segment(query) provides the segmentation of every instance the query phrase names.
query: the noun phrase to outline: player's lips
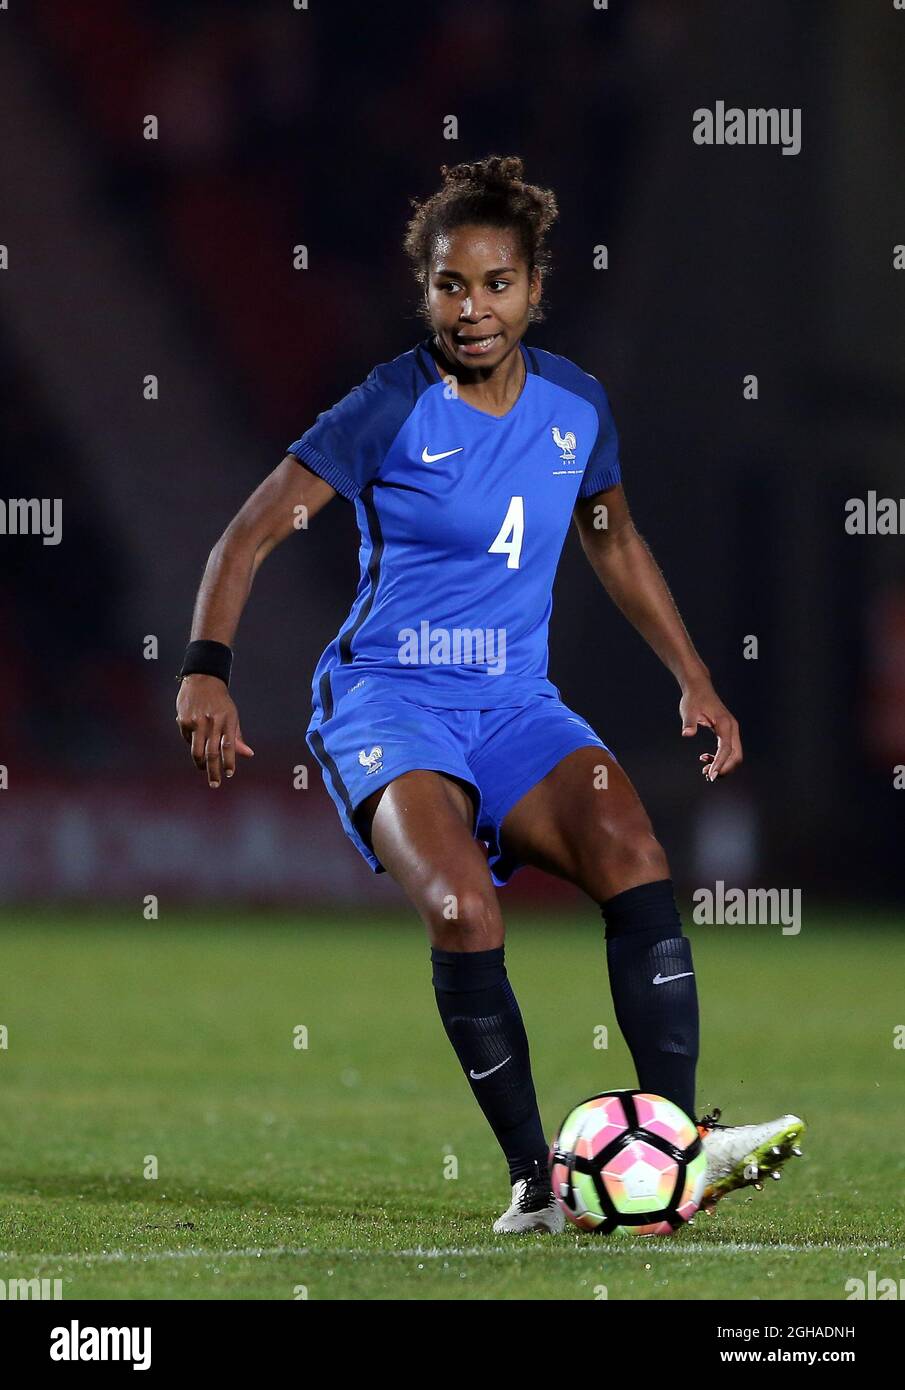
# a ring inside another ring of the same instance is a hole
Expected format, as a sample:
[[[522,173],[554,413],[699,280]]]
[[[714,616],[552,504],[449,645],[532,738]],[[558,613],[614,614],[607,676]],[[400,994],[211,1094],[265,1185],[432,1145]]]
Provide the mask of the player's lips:
[[[468,356],[478,356],[490,350],[501,333],[495,333],[489,335],[477,336],[455,335],[455,341],[458,348]]]

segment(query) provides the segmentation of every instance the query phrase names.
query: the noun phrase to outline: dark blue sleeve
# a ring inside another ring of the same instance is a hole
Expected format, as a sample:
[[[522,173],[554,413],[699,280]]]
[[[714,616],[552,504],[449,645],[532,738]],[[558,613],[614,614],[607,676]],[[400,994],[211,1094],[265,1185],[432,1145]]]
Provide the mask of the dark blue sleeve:
[[[365,487],[375,479],[392,442],[411,407],[411,403],[402,403],[400,392],[376,367],[363,383],[354,388],[330,409],[319,414],[314,424],[297,440],[289,446],[288,451],[348,500],[354,500]]]
[[[590,384],[583,394],[596,407],[598,419],[598,432],[588,460],[583,480],[578,494],[579,498],[588,498],[621,482],[621,469],[619,459],[618,436],[606,392],[597,379],[587,374],[585,382]]]

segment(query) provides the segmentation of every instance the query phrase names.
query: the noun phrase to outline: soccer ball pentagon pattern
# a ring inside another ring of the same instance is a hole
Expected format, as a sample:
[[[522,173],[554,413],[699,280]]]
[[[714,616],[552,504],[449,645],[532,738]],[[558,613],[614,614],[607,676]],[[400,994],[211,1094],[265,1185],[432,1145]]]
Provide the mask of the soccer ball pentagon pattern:
[[[582,1230],[600,1234],[669,1235],[694,1216],[703,1197],[706,1175],[706,1158],[696,1125],[678,1106],[662,1097],[633,1090],[613,1090],[588,1099],[572,1110],[561,1125],[550,1150],[551,1181],[557,1201],[569,1219]]]

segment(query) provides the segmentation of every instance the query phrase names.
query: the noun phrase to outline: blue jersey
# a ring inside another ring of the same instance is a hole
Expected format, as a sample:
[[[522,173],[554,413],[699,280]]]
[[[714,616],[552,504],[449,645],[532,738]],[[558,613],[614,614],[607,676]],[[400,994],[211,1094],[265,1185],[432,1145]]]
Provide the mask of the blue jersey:
[[[390,681],[410,699],[430,707],[474,709],[519,705],[534,694],[558,694],[547,678],[548,632],[554,578],[576,500],[615,486],[621,479],[616,431],[603,386],[566,358],[520,344],[527,374],[522,393],[505,416],[495,417],[458,398],[442,378],[427,345],[430,339],[376,369],[290,446],[289,452],[355,505],[360,534],[360,581],[350,614],[318,662],[313,683],[315,706],[328,713],[343,695],[362,684],[377,693]]]

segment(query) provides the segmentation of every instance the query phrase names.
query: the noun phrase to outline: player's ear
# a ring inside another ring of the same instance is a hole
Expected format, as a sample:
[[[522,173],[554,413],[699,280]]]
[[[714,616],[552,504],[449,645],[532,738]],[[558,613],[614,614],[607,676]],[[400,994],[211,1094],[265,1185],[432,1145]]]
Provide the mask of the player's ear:
[[[529,274],[528,317],[529,324],[541,321],[544,315],[540,305],[542,294],[542,276],[539,267],[534,266]]]

